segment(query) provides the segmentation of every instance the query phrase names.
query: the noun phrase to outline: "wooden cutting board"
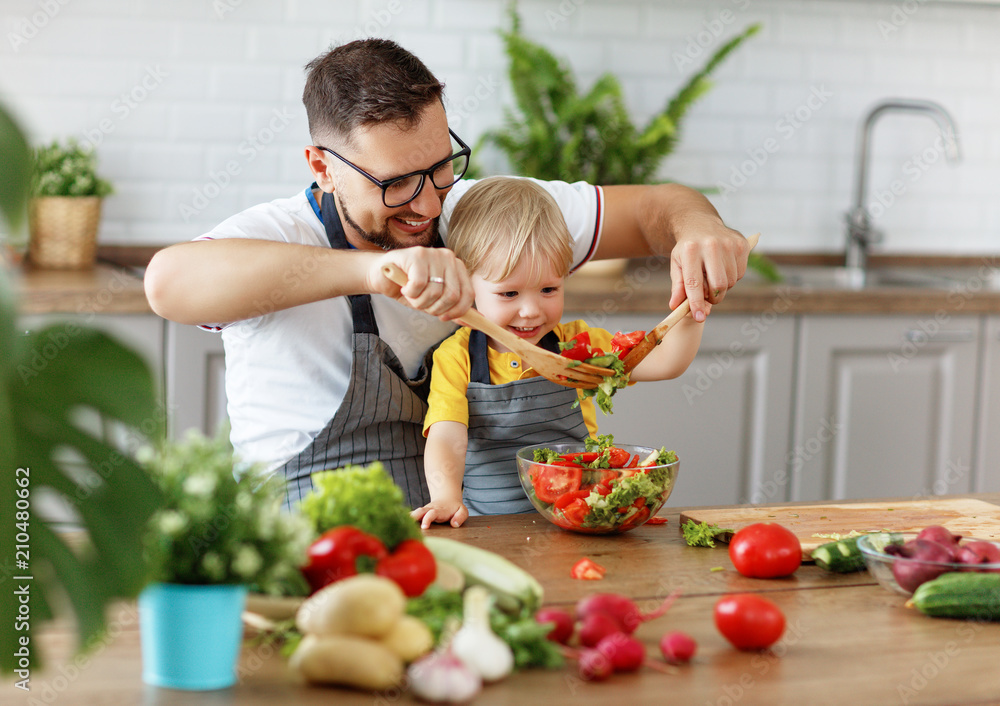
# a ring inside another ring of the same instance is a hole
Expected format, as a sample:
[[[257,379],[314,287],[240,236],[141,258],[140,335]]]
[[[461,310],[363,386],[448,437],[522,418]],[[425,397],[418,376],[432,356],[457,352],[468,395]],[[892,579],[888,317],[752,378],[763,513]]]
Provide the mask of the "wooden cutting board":
[[[688,520],[708,523],[735,530],[757,522],[775,522],[794,532],[801,542],[804,558],[808,559],[814,548],[833,540],[813,535],[822,534],[880,531],[916,532],[930,525],[943,525],[955,534],[1000,542],[1000,506],[974,499],[931,499],[927,500],[874,503],[826,504],[813,505],[769,507],[755,506],[712,509],[693,508],[680,514],[681,525]],[[719,538],[727,542],[731,535],[724,535]]]

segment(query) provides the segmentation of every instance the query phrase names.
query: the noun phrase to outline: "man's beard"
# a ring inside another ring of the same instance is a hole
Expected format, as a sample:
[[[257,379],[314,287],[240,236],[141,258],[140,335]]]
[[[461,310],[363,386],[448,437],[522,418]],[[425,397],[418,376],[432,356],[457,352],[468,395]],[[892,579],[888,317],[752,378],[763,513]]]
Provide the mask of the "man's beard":
[[[430,247],[438,240],[438,226],[439,218],[434,218],[428,228],[421,233],[408,238],[403,242],[396,238],[390,233],[387,222],[377,231],[366,231],[351,217],[344,199],[337,196],[343,220],[365,241],[383,250],[391,250],[414,246]],[[412,216],[403,220],[425,220],[420,217]]]

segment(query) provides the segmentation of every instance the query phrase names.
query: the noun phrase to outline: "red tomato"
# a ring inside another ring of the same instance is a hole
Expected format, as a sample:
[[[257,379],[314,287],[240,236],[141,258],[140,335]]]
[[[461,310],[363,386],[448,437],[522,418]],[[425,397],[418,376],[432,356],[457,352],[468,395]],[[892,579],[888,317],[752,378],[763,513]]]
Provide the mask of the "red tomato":
[[[553,503],[563,494],[580,489],[582,478],[582,471],[579,467],[567,466],[544,466],[536,465],[529,472],[536,495],[542,502]]]
[[[623,529],[635,527],[645,523],[649,517],[650,513],[648,506],[643,505],[634,515],[630,517],[624,522],[622,524],[620,528]]]
[[[606,572],[605,568],[597,564],[588,558],[584,557],[577,562],[571,569],[571,577],[575,579],[590,580],[596,580],[603,579]]]
[[[609,450],[609,466],[612,468],[624,468],[629,462],[631,455],[629,452],[617,447],[611,447]]]
[[[575,499],[562,510],[565,518],[568,523],[575,527],[582,525],[585,519],[590,512],[590,506],[582,499]]]
[[[581,452],[565,454],[561,454],[560,457],[565,460],[579,465],[583,465],[591,463],[597,459],[600,455],[600,453],[596,451],[591,452]]]
[[[579,489],[581,490],[570,491],[559,496],[553,503],[553,509],[563,509],[578,499],[585,498],[588,496],[590,491],[586,489]]]
[[[583,361],[593,356],[591,349],[591,344],[589,331],[582,331],[568,341],[564,342],[564,345],[568,345],[560,351],[562,356],[573,360]],[[568,347],[569,342],[574,344]]]
[[[716,603],[714,611],[715,624],[722,635],[736,648],[742,650],[760,650],[768,648],[780,638],[785,629],[785,617],[780,609],[772,602],[756,594],[735,594],[725,596]]]
[[[748,525],[735,533],[729,545],[729,554],[735,568],[742,575],[755,578],[773,578],[791,575],[801,565],[802,553],[800,541],[790,530],[778,524],[765,522]]]
[[[433,554],[422,542],[414,539],[404,539],[390,555],[382,558],[376,565],[375,573],[391,580],[398,584],[406,596],[411,597],[419,596],[435,580],[437,565]]]
[[[629,333],[625,333],[618,331],[612,338],[612,352],[616,352],[621,360],[646,336],[646,331],[636,331]]]

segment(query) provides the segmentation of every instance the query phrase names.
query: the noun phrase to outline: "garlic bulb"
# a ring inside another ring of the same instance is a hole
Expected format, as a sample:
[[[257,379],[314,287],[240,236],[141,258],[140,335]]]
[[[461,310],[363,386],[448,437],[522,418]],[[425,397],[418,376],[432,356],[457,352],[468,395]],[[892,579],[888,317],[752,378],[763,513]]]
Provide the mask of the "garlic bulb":
[[[454,655],[449,648],[431,653],[410,665],[406,671],[411,689],[418,698],[435,703],[460,703],[469,701],[481,690],[482,680],[477,673]]]
[[[513,670],[514,658],[511,648],[491,630],[489,619],[489,594],[486,588],[479,586],[472,586],[465,591],[463,605],[463,623],[452,639],[451,648],[455,656],[464,662],[487,682],[496,681],[508,675]]]

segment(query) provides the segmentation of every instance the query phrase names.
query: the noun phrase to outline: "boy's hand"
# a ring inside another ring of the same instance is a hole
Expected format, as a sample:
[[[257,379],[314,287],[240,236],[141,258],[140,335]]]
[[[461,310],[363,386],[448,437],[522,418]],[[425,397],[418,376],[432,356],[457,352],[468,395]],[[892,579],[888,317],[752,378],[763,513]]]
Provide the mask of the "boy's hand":
[[[447,248],[410,247],[390,251],[374,259],[366,274],[370,290],[396,299],[415,309],[420,310],[446,321],[460,317],[470,309],[474,300],[474,292],[464,264]],[[401,286],[388,279],[382,271],[383,266],[390,263],[395,265],[406,275],[407,283]]]
[[[411,512],[411,517],[421,521],[421,529],[428,529],[432,523],[450,523],[452,527],[459,527],[469,516],[468,510],[460,500],[443,499],[434,501]]]

